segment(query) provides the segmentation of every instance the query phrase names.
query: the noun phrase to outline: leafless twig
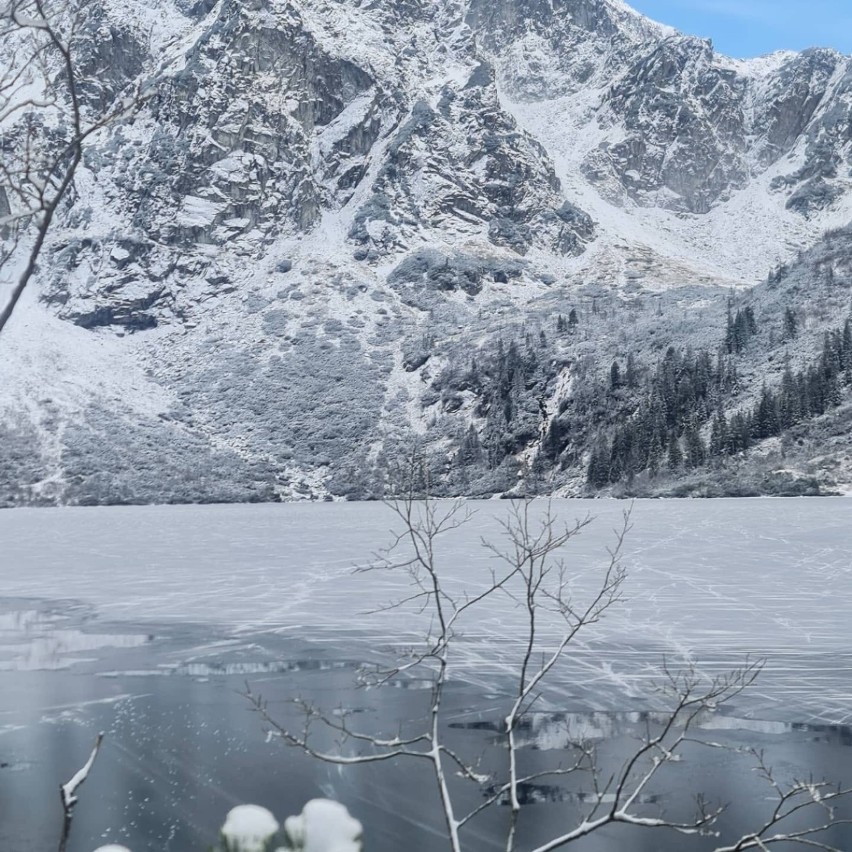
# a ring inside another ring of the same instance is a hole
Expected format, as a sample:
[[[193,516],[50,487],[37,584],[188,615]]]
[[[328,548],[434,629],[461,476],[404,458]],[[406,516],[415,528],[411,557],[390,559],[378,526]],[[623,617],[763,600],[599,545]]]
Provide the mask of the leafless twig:
[[[7,249],[0,248],[0,269],[11,262],[32,230],[32,243],[24,249],[25,263],[0,314],[0,331],[4,329],[35,272],[54,218],[73,184],[87,142],[95,133],[138,110],[154,93],[142,83],[123,95],[109,108],[94,116],[86,115],[79,93],[80,81],[73,49],[81,20],[82,6],[61,0],[0,0],[0,50],[6,70],[0,72],[0,201],[0,241],[7,241]]]
[[[91,753],[88,759],[81,769],[77,771],[71,779],[65,784],[60,786],[60,793],[63,810],[63,827],[57,852],[65,852],[71,829],[75,806],[78,802],[77,791],[88,778],[98,754],[104,737],[104,733],[99,733]]]

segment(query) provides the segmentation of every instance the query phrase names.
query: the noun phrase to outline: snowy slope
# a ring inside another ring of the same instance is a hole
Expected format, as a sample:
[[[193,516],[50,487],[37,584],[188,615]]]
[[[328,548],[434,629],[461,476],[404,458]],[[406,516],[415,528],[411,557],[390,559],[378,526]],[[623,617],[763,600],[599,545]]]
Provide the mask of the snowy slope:
[[[415,437],[450,464],[466,429],[489,429],[488,403],[473,385],[448,398],[439,379],[478,351],[489,358],[498,338],[551,329],[556,313],[598,298],[651,299],[680,315],[686,303],[721,305],[726,287],[750,287],[852,216],[852,62],[830,50],[780,54],[742,63],[718,56],[709,44],[648,20],[617,0],[450,0],[366,3],[311,0],[122,3],[89,3],[75,48],[85,76],[84,101],[94,117],[140,79],[153,79],[158,95],[137,115],[93,136],[71,200],[52,233],[36,282],[5,336],[10,355],[1,362],[8,501],[137,502],[367,494],[364,472],[379,470]],[[556,352],[545,410],[554,411],[573,386],[563,372],[576,358],[607,358],[609,333],[588,328],[584,339]],[[672,324],[673,343],[704,344],[703,331]],[[504,453],[528,459],[537,438],[535,429]],[[9,290],[20,254],[0,270],[0,288]],[[20,124],[2,128],[13,144]]]

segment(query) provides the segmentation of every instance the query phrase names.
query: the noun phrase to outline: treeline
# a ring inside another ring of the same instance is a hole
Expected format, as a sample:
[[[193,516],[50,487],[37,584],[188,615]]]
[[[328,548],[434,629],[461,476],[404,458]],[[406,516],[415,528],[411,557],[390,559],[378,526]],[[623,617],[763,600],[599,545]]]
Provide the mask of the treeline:
[[[758,401],[751,409],[738,410],[729,417],[724,404],[738,391],[740,383],[733,357],[756,331],[748,309],[730,317],[723,350],[715,359],[707,352],[680,354],[671,347],[657,367],[636,390],[640,400],[634,414],[613,430],[611,437],[600,437],[591,451],[587,472],[587,482],[596,489],[628,479],[645,470],[653,477],[664,467],[672,471],[697,468],[714,459],[746,451],[757,441],[776,436],[797,423],[817,417],[841,403],[843,386],[852,384],[852,327],[847,319],[842,331],[826,333],[820,355],[810,367],[794,372],[788,360],[778,388],[763,387]],[[785,316],[785,334],[797,333],[790,318]],[[611,378],[619,374],[613,368]]]
[[[433,390],[439,393],[443,412],[451,413],[459,410],[464,403],[464,393],[470,391],[475,397],[473,413],[482,423],[478,429],[471,425],[460,438],[455,464],[463,468],[479,467],[493,470],[537,439],[542,418],[541,407],[550,374],[553,368],[546,336],[543,331],[537,333],[525,332],[507,344],[500,338],[493,349],[481,351],[463,369],[452,365],[443,370],[433,383]]]
[[[590,356],[569,361],[542,331],[521,330],[517,336],[476,350],[467,362],[452,361],[434,377],[431,387],[432,399],[444,414],[467,413],[466,422],[453,437],[454,451],[435,466],[434,477],[446,482],[452,493],[495,493],[515,487],[521,468],[520,453],[538,444],[525,477],[533,484],[539,478],[545,489],[554,465],[570,471],[587,462],[586,479],[595,490],[630,480],[638,474],[688,471],[749,450],[757,442],[778,435],[798,423],[821,415],[842,402],[844,387],[852,384],[852,326],[848,320],[841,330],[826,333],[821,351],[812,363],[796,371],[788,359],[779,383],[754,393],[740,374],[742,353],[763,335],[750,308],[729,312],[727,327],[716,351],[669,348],[656,365],[640,362],[633,353],[613,363],[603,375]],[[572,388],[554,415],[548,410],[557,377],[569,365]],[[799,322],[790,308],[784,313],[780,330],[783,339],[791,340],[799,336]],[[579,321],[570,315],[555,317],[556,335],[571,333]],[[439,416],[434,428],[444,429]]]
[[[680,353],[671,346],[660,363],[636,388],[636,395],[640,400],[634,414],[615,428],[611,438],[601,437],[592,449],[587,478],[592,487],[599,488],[632,476],[648,468],[655,475],[663,464],[672,467],[698,467],[706,461],[707,449],[701,435],[701,428],[722,405],[724,399],[739,387],[739,379],[733,358],[720,354],[714,359],[707,351]],[[610,370],[611,384],[615,370]]]

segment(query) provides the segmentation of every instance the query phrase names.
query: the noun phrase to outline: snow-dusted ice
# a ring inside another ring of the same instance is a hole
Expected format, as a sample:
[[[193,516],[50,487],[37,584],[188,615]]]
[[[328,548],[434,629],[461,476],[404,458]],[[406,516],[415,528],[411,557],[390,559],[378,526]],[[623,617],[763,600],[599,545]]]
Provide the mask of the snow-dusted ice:
[[[421,720],[429,683],[412,678],[405,689],[356,690],[359,663],[387,656],[422,637],[427,624],[412,608],[370,615],[366,612],[407,593],[406,576],[384,571],[354,573],[400,529],[391,511],[379,504],[302,504],[19,510],[0,513],[3,554],[0,577],[0,760],[0,849],[53,844],[54,828],[27,810],[30,801],[56,801],[56,787],[84,766],[97,732],[106,731],[104,746],[82,794],[74,831],[85,852],[112,841],[136,852],[204,848],[215,839],[227,813],[239,804],[256,803],[282,822],[314,797],[342,801],[377,850],[396,849],[396,837],[411,837],[414,851],[430,852],[435,813],[422,813],[410,765],[384,765],[376,775],[337,771],[268,739],[240,692],[247,682],[282,715],[293,697],[353,713],[352,725],[389,732]],[[646,710],[659,698],[652,689],[663,655],[716,673],[749,655],[767,657],[767,666],[750,692],[695,724],[710,739],[763,748],[792,772],[840,781],[845,773],[852,670],[848,608],[852,554],[848,499],[649,502],[636,503],[623,557],[629,571],[624,601],[570,650],[523,733],[522,744],[543,761],[579,739],[596,743],[631,741],[658,717]],[[496,761],[500,753],[486,750],[502,714],[503,689],[517,661],[521,616],[510,599],[496,597],[465,624],[457,641],[444,720],[450,737]],[[438,560],[452,590],[475,589],[488,579],[492,561],[479,539],[498,541],[509,504],[490,501],[469,504],[473,517],[445,540]],[[560,501],[552,507],[568,524],[590,513],[598,517],[565,551],[577,601],[593,591],[627,504],[613,501]],[[703,792],[720,801],[757,795],[720,760],[704,757],[700,766]],[[536,811],[536,830],[544,831],[571,803],[582,804],[587,790],[539,793],[562,806]],[[695,789],[675,779],[659,793],[673,809]]]
[[[0,515],[0,532],[4,545],[0,590],[4,597],[74,599],[95,607],[106,633],[120,633],[111,622],[188,622],[217,626],[249,643],[253,635],[271,631],[315,642],[359,641],[373,649],[410,644],[421,638],[426,625],[411,608],[367,615],[378,606],[405,596],[407,576],[388,572],[354,573],[353,566],[367,564],[400,527],[388,509],[379,504],[289,504],[249,506],[146,507],[9,511]],[[845,499],[787,500],[649,501],[635,503],[624,559],[629,572],[624,601],[578,643],[559,674],[567,701],[578,683],[595,694],[598,706],[623,706],[625,697],[640,696],[664,654],[679,660],[692,659],[711,670],[734,664],[746,654],[769,658],[755,696],[761,715],[843,721],[852,715],[848,686],[852,657],[848,602],[852,593],[852,503]],[[455,673],[486,686],[512,668],[513,640],[523,621],[511,599],[495,598],[463,626]],[[453,589],[476,588],[487,580],[492,561],[480,538],[499,541],[508,506],[500,501],[471,503],[472,517],[464,527],[448,536],[438,557]],[[577,601],[593,590],[627,503],[556,501],[553,509],[568,522],[592,514],[597,518],[565,551]],[[66,657],[76,652],[72,631],[68,631]],[[132,646],[140,640],[124,636],[115,643]],[[50,667],[57,667],[62,648],[54,649]]]

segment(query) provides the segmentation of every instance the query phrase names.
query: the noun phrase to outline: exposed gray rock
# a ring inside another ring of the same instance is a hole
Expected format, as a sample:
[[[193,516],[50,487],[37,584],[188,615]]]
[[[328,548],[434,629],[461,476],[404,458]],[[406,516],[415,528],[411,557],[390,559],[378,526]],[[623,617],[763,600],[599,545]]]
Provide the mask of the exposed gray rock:
[[[635,49],[637,44],[656,34],[656,27],[638,16],[625,14],[622,10],[599,0],[471,0],[467,14],[468,25],[476,32],[490,51],[497,55],[513,49],[520,35],[534,34],[550,48],[550,59],[556,67],[519,66],[507,69],[507,82],[513,95],[526,99],[565,94],[579,89],[598,77],[614,76],[624,55]]]
[[[706,213],[724,191],[743,186],[748,175],[745,159],[745,117],[742,104],[745,86],[736,73],[714,66],[711,43],[692,38],[676,37],[664,40],[657,48],[634,64],[608,94],[607,107],[613,117],[623,122],[626,132],[625,139],[601,147],[588,162],[585,173],[593,180],[600,179],[602,170],[613,172],[630,197],[639,203],[699,213]]]
[[[411,254],[396,267],[388,277],[388,283],[393,286],[404,285],[419,285],[431,290],[448,291],[460,290],[470,295],[477,295],[489,280],[502,283],[521,278],[526,264],[518,260],[493,257],[478,257],[462,254],[448,255],[434,249],[424,249]]]
[[[55,383],[64,406],[30,405],[31,385],[24,383],[0,422],[5,465],[22,484],[0,481],[5,502],[136,502],[160,499],[266,499],[297,495],[380,496],[392,456],[418,445],[443,493],[487,494],[518,487],[519,459],[539,459],[538,487],[576,489],[594,429],[607,429],[608,370],[631,347],[649,365],[673,346],[718,350],[730,285],[756,284],[774,262],[787,262],[753,292],[766,333],[745,360],[742,399],[781,362],[777,344],[787,303],[804,317],[795,355],[811,351],[852,287],[847,240],[834,234],[810,254],[807,246],[843,214],[852,185],[852,61],[829,50],[814,50],[742,64],[719,56],[708,41],[673,34],[613,0],[401,0],[394,2],[291,0],[150,0],[154,29],[117,0],[86,1],[75,46],[86,118],[94,117],[140,81],[150,79],[157,94],[130,119],[114,122],[87,141],[83,164],[39,261],[37,317],[80,358],[80,382],[92,381],[88,409],[53,368],[54,349],[32,345],[19,363],[41,365],[35,385]],[[36,113],[0,133],[3,163],[17,164],[30,136],[49,150],[67,145],[68,121]],[[561,456],[536,455],[546,419],[561,418],[564,435],[580,436]],[[0,179],[0,216],[20,212],[20,199]],[[725,226],[725,210],[759,211],[758,221]],[[569,409],[565,388],[578,388],[580,415]]]
[[[97,114],[109,111],[120,93],[142,74],[148,54],[147,46],[125,21],[110,19],[104,8],[94,4],[85,6],[85,14],[78,23],[78,48],[74,54],[80,80],[78,90],[82,102]]]
[[[445,227],[450,223],[462,232],[485,234],[492,243],[524,254],[535,244],[560,253],[579,254],[594,233],[590,218],[555,219],[551,212],[563,204],[559,181],[543,147],[523,132],[500,107],[493,75],[479,64],[463,86],[445,86],[437,110],[421,99],[415,102],[407,118],[391,138],[369,201],[357,211],[349,237],[362,247],[355,255],[357,259],[377,259],[408,245],[419,230]],[[465,145],[458,144],[460,130],[464,135]],[[430,189],[425,197],[421,188],[425,184]],[[474,76],[478,84],[469,85]]]
[[[807,217],[815,211],[822,211],[844,195],[842,187],[830,183],[822,177],[814,177],[799,186],[786,203],[787,208],[795,211]]]
[[[771,81],[768,95],[758,105],[756,124],[765,135],[764,147],[761,153],[761,160],[766,163],[773,162],[791,150],[807,127],[828,92],[828,84],[842,62],[841,57],[833,51],[813,49],[795,56],[783,65]]]

